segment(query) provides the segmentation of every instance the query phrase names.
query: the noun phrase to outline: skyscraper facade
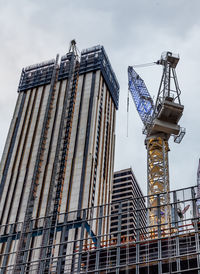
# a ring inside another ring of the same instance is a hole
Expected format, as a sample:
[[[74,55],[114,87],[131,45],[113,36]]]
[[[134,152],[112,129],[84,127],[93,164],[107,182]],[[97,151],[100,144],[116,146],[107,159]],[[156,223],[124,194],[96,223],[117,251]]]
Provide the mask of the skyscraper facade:
[[[55,263],[57,272],[60,273],[66,269],[70,272],[73,258],[69,258],[69,266],[66,266],[65,257],[69,250],[76,248],[76,241],[80,236],[79,226],[68,226],[69,223],[83,218],[83,208],[99,206],[111,202],[111,191],[113,171],[115,135],[115,116],[118,106],[119,86],[103,46],[98,46],[81,51],[80,61],[76,54],[74,41],[69,52],[62,57],[59,64],[58,57],[54,60],[23,68],[18,89],[18,97],[1,162],[0,173],[0,215],[1,233],[6,236],[0,244],[0,251],[3,255],[0,260],[2,272],[10,271],[14,273],[51,273],[53,258],[58,258]],[[97,223],[88,224],[94,235],[97,228]],[[109,222],[102,225],[105,232],[109,230]],[[91,214],[98,214],[98,212],[91,210]],[[75,214],[66,214],[73,211]],[[60,224],[60,229],[55,229]],[[35,233],[40,227],[40,232]]]

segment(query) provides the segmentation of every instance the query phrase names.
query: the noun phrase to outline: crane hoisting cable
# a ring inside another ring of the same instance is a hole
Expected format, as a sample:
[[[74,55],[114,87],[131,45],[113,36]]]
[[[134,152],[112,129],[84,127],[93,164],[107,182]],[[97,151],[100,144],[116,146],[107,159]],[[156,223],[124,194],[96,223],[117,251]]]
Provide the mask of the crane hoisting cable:
[[[127,138],[128,136],[128,129],[129,115],[129,92],[128,90],[127,99]]]
[[[147,67],[152,66],[157,64],[157,62],[150,62],[152,63],[148,63],[135,65],[131,66],[134,68]]]

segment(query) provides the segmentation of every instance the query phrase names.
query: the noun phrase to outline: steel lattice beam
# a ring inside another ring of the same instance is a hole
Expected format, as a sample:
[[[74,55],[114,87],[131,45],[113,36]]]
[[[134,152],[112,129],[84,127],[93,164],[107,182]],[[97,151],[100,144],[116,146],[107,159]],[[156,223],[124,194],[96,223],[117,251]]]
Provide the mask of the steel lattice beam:
[[[164,231],[170,222],[170,217],[169,200],[170,202],[169,193],[169,177],[168,154],[168,150],[169,152],[168,143],[164,137],[159,136],[157,137],[153,137],[147,138],[146,142],[147,146],[147,150],[148,182],[148,195],[150,195],[148,200],[149,216],[149,226],[152,226],[151,232],[159,230],[158,229],[157,225],[162,224],[167,224],[160,227],[163,233],[167,231]],[[161,206],[158,209],[158,199]],[[166,194],[159,194],[164,193]]]

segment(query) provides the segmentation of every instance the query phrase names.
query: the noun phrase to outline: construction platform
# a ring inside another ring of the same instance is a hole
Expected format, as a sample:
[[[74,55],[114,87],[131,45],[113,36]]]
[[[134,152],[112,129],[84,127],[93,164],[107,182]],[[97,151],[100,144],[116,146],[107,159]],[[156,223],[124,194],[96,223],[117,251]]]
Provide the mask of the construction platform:
[[[170,210],[170,223],[157,225],[152,229],[148,224],[148,215],[150,209],[146,207],[149,196],[135,198],[135,208],[122,206],[129,200],[121,200],[114,204],[108,204],[80,210],[78,219],[72,217],[77,215],[77,211],[60,214],[57,217],[55,228],[48,228],[53,236],[53,240],[52,245],[45,246],[41,246],[41,237],[44,232],[43,224],[47,218],[51,221],[52,216],[36,219],[32,220],[27,237],[31,238],[31,244],[24,252],[23,273],[133,273],[137,274],[170,273],[200,273],[200,243],[199,234],[200,228],[198,208],[197,186],[181,189],[169,192],[170,198]],[[13,273],[13,269],[16,268],[16,256],[23,223],[14,223],[0,226],[0,246],[1,250],[0,261],[0,273]],[[117,231],[111,233],[109,227],[105,228],[105,224],[110,223],[111,217],[115,219],[118,225]],[[44,249],[52,248],[51,257],[46,256],[43,260],[39,256],[41,248]],[[157,215],[159,221],[164,211],[163,207],[157,206]],[[134,217],[132,223],[124,222],[124,216],[129,216],[131,213]],[[61,241],[62,231],[66,231],[68,237],[67,241]],[[144,216],[144,210],[147,218],[146,224],[140,221],[142,216]],[[70,235],[76,232],[76,240],[70,241]],[[66,251],[64,255],[59,252],[64,246]],[[42,272],[44,266],[49,271]],[[145,204],[140,202],[141,198],[145,200]],[[160,195],[166,195],[165,193],[157,194],[158,199]],[[111,211],[111,206],[116,209]],[[136,231],[132,232],[132,226]],[[105,215],[104,212],[111,212]]]
[[[159,241],[158,239],[138,242],[127,241],[126,239],[122,239],[120,246],[116,243],[111,247],[98,250],[100,251],[95,250],[83,253],[82,258],[82,269],[83,273],[95,273],[96,262],[97,258],[97,252],[99,252],[99,263],[98,268],[102,270],[97,273],[117,273],[116,270],[120,273],[138,273],[142,274],[149,273],[198,273],[199,268],[198,265],[198,254],[197,256],[195,233],[189,233],[177,238],[177,237],[164,238]],[[179,244],[178,253],[177,250],[177,244]]]

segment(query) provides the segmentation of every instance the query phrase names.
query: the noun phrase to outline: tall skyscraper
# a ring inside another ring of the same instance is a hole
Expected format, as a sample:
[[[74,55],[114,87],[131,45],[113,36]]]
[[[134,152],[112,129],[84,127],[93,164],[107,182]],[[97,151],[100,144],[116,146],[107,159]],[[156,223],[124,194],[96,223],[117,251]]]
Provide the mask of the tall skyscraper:
[[[76,54],[75,40],[73,41],[69,52],[61,58],[60,65],[58,61],[58,56],[53,60],[24,68],[22,72],[18,90],[18,97],[1,162],[0,175],[0,215],[1,233],[6,236],[0,244],[0,251],[2,255],[0,262],[2,273],[52,273],[52,263],[55,267],[54,271],[61,273],[66,270],[72,271],[74,258],[69,258],[69,265],[66,266],[66,255],[68,251],[76,248],[76,240],[81,237],[78,225],[70,226],[71,223],[84,218],[82,208],[94,207],[111,202],[111,190],[113,171],[115,135],[115,116],[118,106],[119,86],[103,46],[97,46],[82,51],[80,61]],[[87,224],[94,235],[97,228],[97,223]],[[105,233],[110,229],[107,222],[103,227]],[[91,210],[91,214],[99,214],[95,210]],[[67,214],[73,210],[75,214]]]
[[[121,204],[122,217],[121,218],[121,237],[128,241],[136,239],[136,234],[138,230],[140,235],[140,236],[144,238],[147,236],[146,225],[147,227],[147,209],[145,203],[145,199],[139,185],[131,168],[127,168],[114,173],[112,195],[112,199],[111,220],[110,231],[112,234],[113,239],[116,239],[118,228],[118,219],[119,205]]]

